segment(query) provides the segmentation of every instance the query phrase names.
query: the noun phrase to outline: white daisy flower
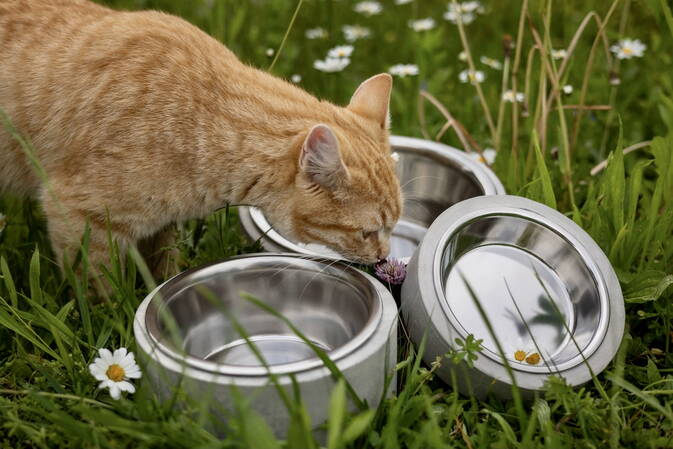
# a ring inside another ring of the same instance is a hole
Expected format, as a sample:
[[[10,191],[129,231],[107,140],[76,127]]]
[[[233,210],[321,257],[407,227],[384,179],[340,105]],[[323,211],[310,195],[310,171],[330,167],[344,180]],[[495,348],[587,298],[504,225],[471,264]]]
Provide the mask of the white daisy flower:
[[[461,51],[458,56],[458,59],[463,62],[466,62],[467,60],[467,55],[466,51]]]
[[[343,25],[342,30],[344,37],[347,42],[354,42],[360,39],[369,37],[371,33],[369,28],[364,27],[359,25]]]
[[[569,85],[564,85],[562,88],[563,93],[567,95],[568,95],[572,94],[573,90],[573,86],[568,84]]]
[[[444,18],[452,23],[457,24],[458,22],[458,17],[460,16],[462,20],[463,25],[467,25],[474,21],[475,17],[473,13],[460,13],[455,11],[449,10],[443,16]],[[451,3],[450,7],[454,5]]]
[[[482,155],[477,152],[467,153],[470,157],[477,161],[488,165],[492,165],[496,158],[497,152],[491,148],[487,148],[482,151]]]
[[[99,349],[99,355],[89,367],[90,372],[100,383],[98,388],[109,388],[111,397],[116,400],[120,398],[122,391],[126,391],[131,394],[135,392],[135,388],[129,381],[129,379],[139,379],[142,375],[141,370],[135,361],[134,354],[123,347],[116,350],[112,353],[107,349],[103,348]]]
[[[526,356],[530,353],[535,352],[535,346],[531,344],[530,339],[524,339],[519,336],[512,336],[512,337],[503,342],[503,346],[505,357],[511,361],[519,363],[525,363],[524,360]],[[517,358],[518,353],[523,353],[523,358]]]
[[[311,39],[325,39],[329,36],[327,32],[324,28],[318,27],[315,28],[307,29],[305,33],[306,38]]]
[[[419,32],[422,31],[426,31],[435,28],[435,20],[432,18],[424,18],[426,19],[413,20],[409,22],[409,26],[415,31]]]
[[[456,4],[452,3],[448,3],[448,10],[443,17],[447,20],[455,24],[459,23],[458,22],[459,17],[465,26],[466,25],[474,21],[476,14],[482,14],[484,10],[480,2],[476,1],[469,1]]]
[[[460,3],[459,2],[459,6],[462,12],[471,12],[469,13],[476,12],[482,14],[484,13],[484,9],[482,5],[479,1],[468,1]]]
[[[340,45],[342,46],[337,46],[329,50],[328,53],[327,58],[337,59],[342,58],[349,58],[353,50],[353,46],[349,45]]]
[[[475,84],[480,83],[484,81],[485,77],[484,73],[481,71],[474,71],[465,69],[459,73],[459,78],[461,82],[466,83],[469,81],[471,84]]]
[[[557,60],[564,59],[567,57],[567,50],[563,49],[552,49],[551,51],[551,55],[553,59]]]
[[[275,53],[275,50],[272,48],[268,48],[265,52],[268,57],[272,57]]]
[[[301,75],[297,74],[293,74],[291,77],[291,81],[296,84],[296,83],[300,83],[302,79]]]
[[[7,221],[6,216],[2,213],[0,213],[0,232],[1,234],[6,227]]]
[[[329,58],[329,57],[324,60],[318,60],[314,61],[314,68],[321,71],[330,73],[342,71],[346,67],[350,64],[350,58],[346,57],[342,58]]]
[[[354,11],[362,14],[370,16],[379,14],[382,10],[382,7],[380,3],[376,1],[361,1],[354,6]]]
[[[502,98],[505,102],[509,102],[512,103],[515,101],[521,103],[524,101],[524,94],[521,92],[517,92],[515,96],[514,92],[512,90],[508,90],[503,93]]]
[[[502,68],[502,63],[499,61],[495,59],[489,57],[483,56],[480,57],[480,62],[485,65],[496,70],[501,70]]]
[[[610,47],[610,50],[615,54],[618,59],[630,59],[634,57],[642,57],[647,47],[638,39],[632,39],[626,38],[621,40],[616,44]]]
[[[393,75],[401,77],[414,76],[418,75],[419,71],[418,66],[414,64],[398,64],[390,67],[389,72]]]
[[[395,4],[397,5],[401,5],[410,3],[414,0],[395,0]]]

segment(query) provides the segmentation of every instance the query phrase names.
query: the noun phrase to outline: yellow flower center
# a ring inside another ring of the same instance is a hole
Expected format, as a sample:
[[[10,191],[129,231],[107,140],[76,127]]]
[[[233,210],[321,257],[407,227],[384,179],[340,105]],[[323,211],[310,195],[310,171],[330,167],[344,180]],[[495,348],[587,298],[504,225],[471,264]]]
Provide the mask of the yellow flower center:
[[[535,365],[539,363],[540,361],[540,355],[536,352],[525,358],[527,359],[525,359],[528,364]]]
[[[622,51],[624,54],[629,55],[633,53],[633,50],[631,48],[625,47],[622,50]]]
[[[124,379],[125,373],[124,369],[119,365],[117,364],[114,364],[110,365],[106,372],[107,377],[112,380],[116,382],[120,382]]]
[[[522,350],[517,350],[514,355],[514,358],[518,361],[520,362],[524,360],[526,356],[526,352]]]

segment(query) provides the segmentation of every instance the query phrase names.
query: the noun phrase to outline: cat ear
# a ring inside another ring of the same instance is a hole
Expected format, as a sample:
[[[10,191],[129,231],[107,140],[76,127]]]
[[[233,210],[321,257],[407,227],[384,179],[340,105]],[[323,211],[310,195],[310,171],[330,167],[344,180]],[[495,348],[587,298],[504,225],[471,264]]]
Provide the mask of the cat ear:
[[[341,159],[336,136],[328,126],[320,124],[313,127],[308,134],[303,145],[300,158],[300,169],[309,176],[312,181],[326,188],[331,189],[335,187],[348,178],[348,172]]]
[[[387,129],[389,125],[389,105],[392,86],[392,76],[386,73],[382,73],[374,76],[363,82],[358,88],[353,95],[348,106],[349,109],[363,116],[373,119],[378,122],[383,129]]]

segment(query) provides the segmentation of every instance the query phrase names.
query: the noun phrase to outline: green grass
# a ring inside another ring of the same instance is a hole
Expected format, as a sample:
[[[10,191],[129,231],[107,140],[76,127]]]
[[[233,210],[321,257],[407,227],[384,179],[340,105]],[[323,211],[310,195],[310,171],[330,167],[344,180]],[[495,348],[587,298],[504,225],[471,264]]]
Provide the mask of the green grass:
[[[625,296],[627,325],[624,341],[614,362],[585,387],[572,389],[555,377],[535,400],[521,404],[489,397],[483,401],[461,395],[432,376],[438,365],[424,366],[404,338],[400,344],[397,371],[398,393],[376,409],[346,412],[348,390],[342,382],[332,391],[325,443],[329,447],[597,448],[602,447],[673,448],[673,244],[673,18],[669,0],[617,1],[592,0],[488,2],[486,12],[461,30],[442,18],[447,1],[424,0],[401,6],[385,0],[382,14],[367,18],[352,11],[353,0],[304,0],[272,71],[280,76],[302,75],[301,86],[324,98],[344,104],[360,81],[397,63],[416,63],[421,71],[418,77],[396,78],[392,103],[393,133],[434,138],[446,124],[446,112],[463,125],[466,136],[447,129],[440,141],[459,147],[498,149],[494,168],[510,193],[526,196],[559,209],[587,230],[608,255],[618,274]],[[98,389],[87,368],[99,347],[135,349],[132,328],[133,313],[153,282],[131,257],[124,267],[117,261],[107,274],[112,286],[111,301],[92,303],[86,279],[69,272],[64,279],[55,265],[40,208],[33,201],[0,196],[0,210],[8,220],[0,238],[0,447],[318,447],[307,431],[312,425],[296,395],[288,396],[293,419],[286,441],[277,441],[241,397],[226,429],[218,426],[204,403],[190,402],[180,390],[170,402],[160,403],[146,382],[136,382],[139,391],[117,402]],[[265,69],[272,64],[266,48],[279,49],[298,3],[286,0],[246,1],[119,0],[106,2],[124,8],[159,8],[185,17],[225,43],[245,61]],[[234,208],[182,225],[180,247],[188,267],[259,249],[241,238]],[[311,67],[332,46],[345,43],[340,26],[357,23],[371,28],[372,37],[356,42],[351,64],[342,72],[327,75]],[[648,46],[644,58],[619,61],[606,55],[604,37],[610,45],[622,37],[640,38]],[[470,46],[472,63],[488,77],[479,88],[458,82],[458,73],[468,66],[457,58],[464,45]],[[500,102],[502,88],[514,85],[527,96],[523,106]],[[432,16],[438,21],[435,29],[417,34],[407,26],[408,19]],[[577,43],[567,65],[550,57],[550,49],[566,48]],[[329,30],[328,40],[305,40],[304,31],[317,25]],[[446,358],[469,361],[475,345],[470,341]],[[503,71],[492,70],[478,62],[481,55],[504,61]],[[515,45],[505,60],[502,41],[507,33]],[[590,169],[609,157],[609,166],[593,177]],[[571,95],[554,94],[565,83],[575,87]],[[641,149],[623,156],[621,150],[643,142]]]

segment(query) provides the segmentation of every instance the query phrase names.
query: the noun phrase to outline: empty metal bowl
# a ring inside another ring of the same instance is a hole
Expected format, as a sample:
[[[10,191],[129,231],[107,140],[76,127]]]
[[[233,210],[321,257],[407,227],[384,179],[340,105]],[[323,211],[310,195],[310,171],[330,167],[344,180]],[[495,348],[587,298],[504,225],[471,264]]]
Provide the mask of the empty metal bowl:
[[[140,352],[147,364],[146,371],[160,395],[169,398],[176,384],[181,383],[195,400],[211,399],[214,412],[235,409],[230,388],[235,385],[242,397],[249,398],[254,409],[264,417],[280,436],[287,431],[289,420],[287,411],[271,380],[271,373],[292,394],[291,374],[297,380],[302,396],[314,424],[319,425],[327,418],[329,394],[334,382],[331,374],[302,335],[334,361],[361,398],[376,406],[383,396],[385,375],[390,376],[396,360],[396,306],[390,293],[369,275],[339,263],[310,260],[294,254],[256,254],[238,257],[185,272],[164,283],[147,296],[136,313],[134,331]],[[299,332],[294,331],[284,320],[243,296],[242,292],[251,295],[286,318]]]
[[[624,329],[624,309],[622,293],[616,276],[607,258],[590,236],[571,220],[551,208],[524,198],[503,195],[475,198],[459,203],[439,216],[433,224],[409,264],[407,277],[402,288],[402,313],[413,341],[417,344],[427,334],[427,344],[423,359],[429,362],[457,347],[456,339],[465,340],[469,334],[484,341],[473,367],[444,360],[437,374],[449,384],[456,378],[458,387],[465,393],[482,396],[489,390],[504,396],[510,396],[512,382],[504,364],[510,364],[518,386],[525,392],[539,391],[550,374],[561,375],[571,385],[580,385],[605,368],[617,351]]]
[[[391,242],[391,257],[404,259],[410,257],[422,239],[427,229],[437,216],[455,203],[475,196],[504,194],[505,190],[502,184],[491,170],[484,164],[473,159],[464,152],[440,143],[421,139],[397,136],[391,136],[390,140],[392,151],[398,156],[397,171],[404,196],[403,214],[393,231]],[[248,207],[239,207],[239,216],[243,230],[253,240],[260,239],[263,247],[269,251],[287,251],[333,259],[344,259],[339,254],[321,245],[297,243],[286,238],[273,229],[260,210]]]

